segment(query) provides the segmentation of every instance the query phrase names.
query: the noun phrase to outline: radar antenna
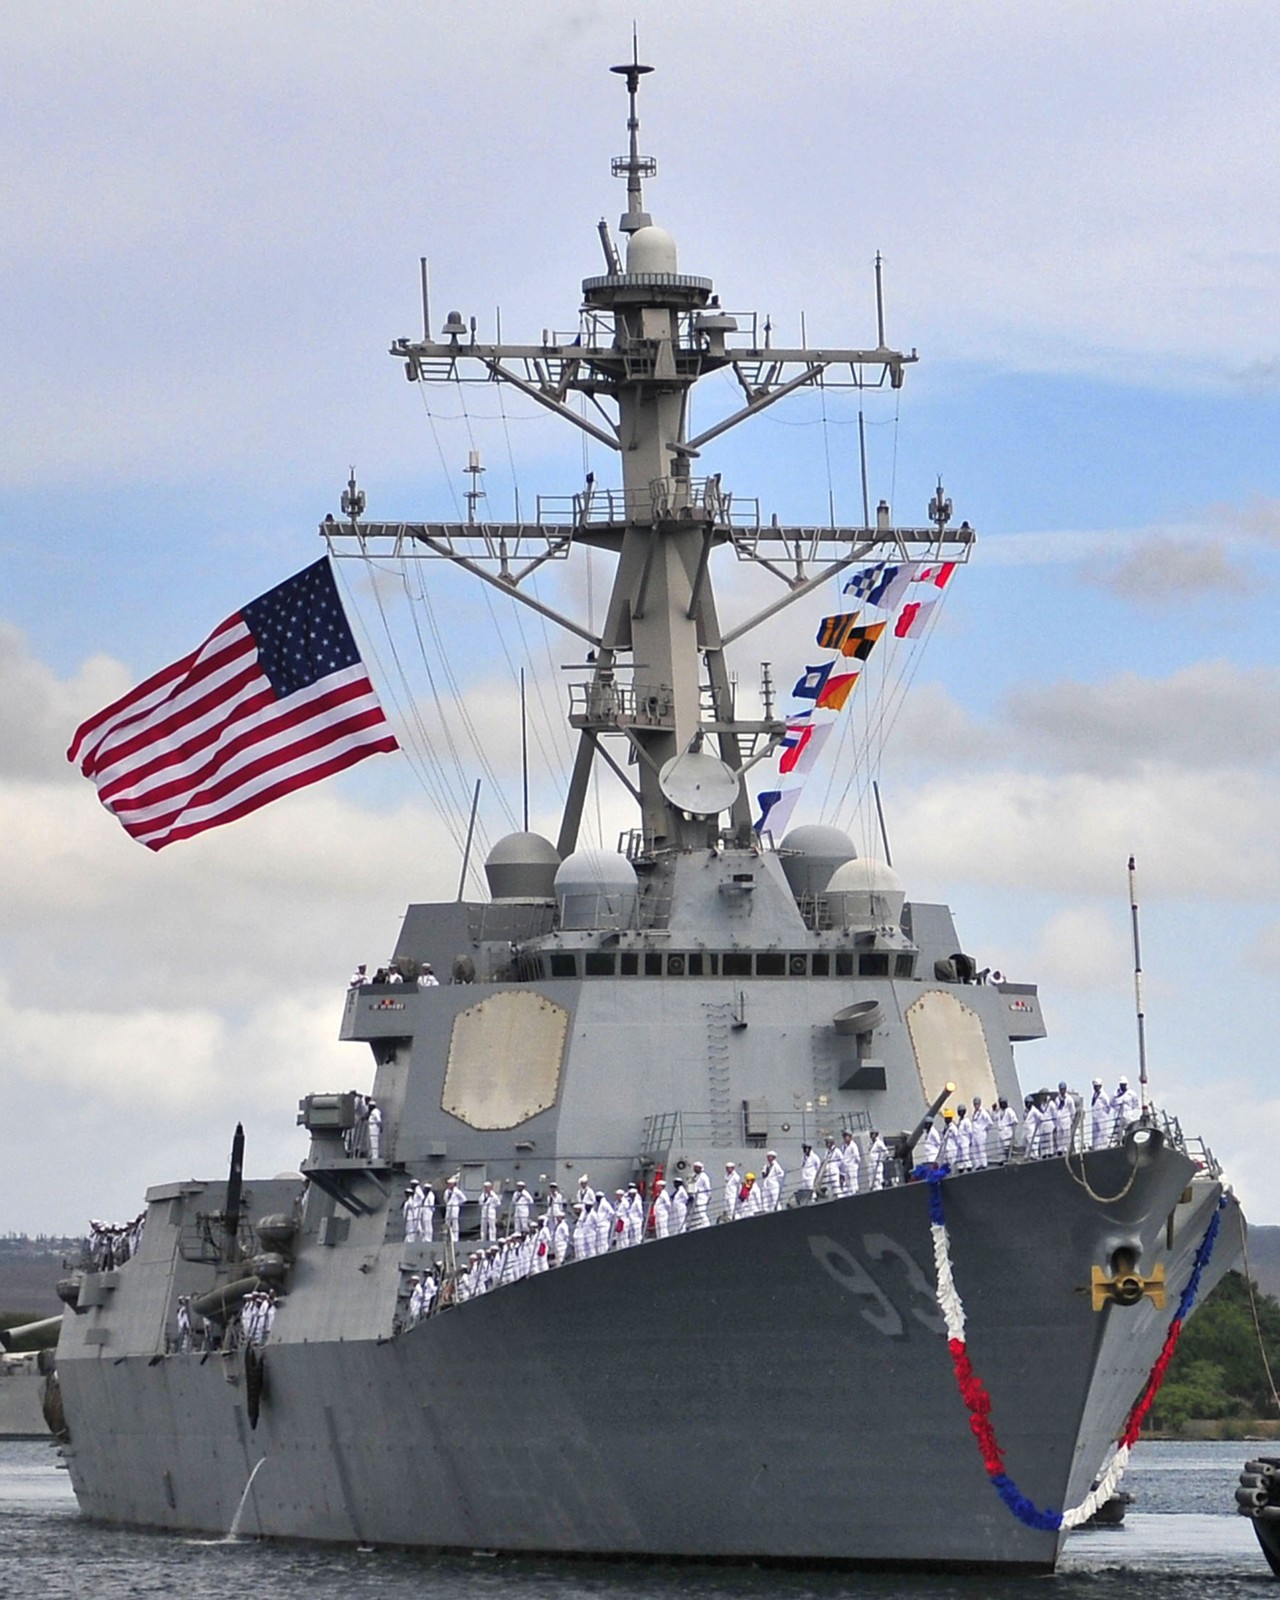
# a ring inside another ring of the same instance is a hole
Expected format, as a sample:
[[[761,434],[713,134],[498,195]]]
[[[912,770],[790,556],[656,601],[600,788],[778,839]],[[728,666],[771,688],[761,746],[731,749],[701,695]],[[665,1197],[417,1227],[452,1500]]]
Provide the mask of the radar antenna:
[[[641,178],[656,176],[657,164],[654,158],[640,156],[638,138],[640,126],[637,109],[637,94],[641,76],[654,71],[652,67],[638,61],[638,35],[633,27],[633,58],[631,63],[613,66],[610,70],[626,77],[629,100],[629,156],[613,158],[612,167],[613,176],[627,176],[628,208],[619,221],[619,231],[629,234],[651,225],[651,217],[644,209]]]

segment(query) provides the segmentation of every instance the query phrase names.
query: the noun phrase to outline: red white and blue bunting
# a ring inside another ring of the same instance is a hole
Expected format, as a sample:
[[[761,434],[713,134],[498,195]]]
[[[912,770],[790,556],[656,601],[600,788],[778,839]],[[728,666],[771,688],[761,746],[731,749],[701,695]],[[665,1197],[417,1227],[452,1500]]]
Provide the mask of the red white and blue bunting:
[[[948,1167],[916,1169],[928,1183],[931,1230],[935,1262],[937,1303],[944,1319],[953,1369],[986,1470],[994,1488],[1012,1514],[1029,1527],[1049,1531],[1074,1528],[1086,1522],[1115,1493],[1146,1416],[1164,1380],[1183,1327],[1198,1294],[1201,1278],[1212,1254],[1227,1197],[1221,1197],[1198,1248],[1191,1273],[1157,1359],[1137,1400],[1133,1405],[1108,1466],[1090,1493],[1077,1505],[1062,1512],[1036,1506],[1005,1471],[1004,1456],[991,1421],[992,1398],[973,1369],[966,1350],[964,1307],[954,1281],[949,1240],[942,1201],[942,1181],[949,1173]]]

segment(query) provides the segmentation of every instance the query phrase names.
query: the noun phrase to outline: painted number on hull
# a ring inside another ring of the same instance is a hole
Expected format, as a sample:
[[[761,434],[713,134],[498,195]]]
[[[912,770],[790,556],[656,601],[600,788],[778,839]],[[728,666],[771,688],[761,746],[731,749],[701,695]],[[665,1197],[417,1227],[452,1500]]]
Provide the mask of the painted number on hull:
[[[902,1245],[883,1233],[864,1234],[861,1245],[868,1260],[881,1266],[877,1276],[844,1245],[828,1236],[810,1236],[809,1245],[815,1258],[837,1283],[860,1301],[859,1311],[864,1320],[887,1338],[904,1338],[908,1331],[902,1310],[929,1332],[945,1335],[945,1324],[935,1304],[933,1290],[919,1264]],[[886,1279],[896,1292],[892,1299],[881,1280]]]

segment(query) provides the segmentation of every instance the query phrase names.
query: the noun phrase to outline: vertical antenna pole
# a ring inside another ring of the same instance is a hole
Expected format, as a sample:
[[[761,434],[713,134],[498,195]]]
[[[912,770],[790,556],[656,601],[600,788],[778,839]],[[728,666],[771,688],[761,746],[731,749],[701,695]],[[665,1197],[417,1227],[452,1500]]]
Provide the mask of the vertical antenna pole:
[[[873,780],[872,785],[886,865],[892,867],[892,859],[880,794],[878,780]]]
[[[1134,958],[1134,974],[1139,1064],[1140,1099],[1143,1116],[1148,1112],[1150,1104],[1145,1039],[1145,1019],[1139,927],[1139,913],[1137,899],[1135,857],[1129,856],[1128,867]]]
[[[424,336],[424,341],[428,342],[432,339],[429,309],[429,270],[427,258],[423,257],[420,261],[421,287]]]
[[[473,838],[481,786],[481,779],[476,779],[465,845],[457,897],[459,903],[463,901],[465,884]]]
[[[523,827],[525,832],[529,832],[529,784],[525,670],[522,666],[520,673],[521,746],[523,790]]]
[[[771,674],[771,663],[766,661],[761,663],[761,688],[764,719],[772,722],[774,713],[774,692]]]
[[[864,415],[860,395],[858,418],[863,516],[863,527],[870,529],[868,474]]]
[[[882,277],[882,257],[877,251],[874,265],[878,339],[878,348],[885,349],[885,334]]]

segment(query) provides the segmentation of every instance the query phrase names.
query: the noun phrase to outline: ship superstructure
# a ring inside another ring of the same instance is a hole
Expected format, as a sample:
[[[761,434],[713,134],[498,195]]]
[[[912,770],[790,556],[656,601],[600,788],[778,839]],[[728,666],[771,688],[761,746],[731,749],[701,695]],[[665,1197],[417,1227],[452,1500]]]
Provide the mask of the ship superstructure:
[[[894,526],[887,509],[858,526],[780,527],[700,467],[714,439],[806,386],[899,387],[916,353],[870,348],[779,348],[723,310],[710,280],[681,273],[674,241],[646,212],[636,97],[646,66],[620,66],[630,100],[621,251],[601,225],[605,272],[585,279],[577,329],[527,345],[482,342],[461,313],[391,349],[412,379],[508,383],[618,455],[620,485],[584,487],[531,522],[373,523],[355,485],[322,531],[333,553],[446,559],[563,625],[587,657],[569,702],[578,744],[558,839],[516,832],[488,853],[488,900],[409,906],[390,971],[348,990],[341,1035],[371,1048],[374,1135],[354,1092],[318,1088],[298,1111],[311,1139],[304,1182],[176,1184],[151,1190],[140,1251],[119,1269],[88,1272],[72,1291],[59,1351],[71,1476],[85,1511],[109,1520],[221,1531],[242,1503],[246,1532],[436,1547],[832,1562],[1053,1567],[1063,1533],[1014,1520],[992,1491],[953,1378],[931,1237],[930,1183],[908,1181],[932,1116],[950,1102],[1023,1105],[1012,1047],[1045,1035],[1036,988],[977,973],[945,906],[912,901],[900,877],[834,827],[799,827],[777,841],[755,818],[750,785],[787,732],[784,719],[738,716],[726,649],[778,610],[870,560],[965,562],[974,541],[939,489],[923,526]],[[1079,1116],[1059,1159],[1026,1160],[998,1138],[944,1184],[951,1252],[1011,1465],[1036,1503],[1063,1507],[1087,1493],[1166,1335],[1166,1293],[1188,1277],[1224,1191],[1213,1159],[1152,1106],[1097,1141]],[[521,1182],[542,1217],[580,1193],[643,1196],[643,1246],[560,1258],[466,1296],[485,1185],[502,1196],[504,1228]],[[524,586],[533,572],[585,545],[617,559],[601,627],[556,612]],[[638,819],[615,852],[581,846],[582,814],[595,762],[604,762],[633,796]],[[779,578],[778,601],[731,624],[716,610],[712,566],[729,551]],[[722,1172],[759,1173],[774,1159],[789,1175],[774,1205],[723,1224]],[[441,1197],[451,1182],[467,1196],[456,1243],[438,1213],[432,1240],[406,1235],[403,1196],[416,1183]],[[691,437],[688,396],[699,379],[732,372],[742,404]],[[242,1302],[268,1282],[279,1292],[269,1337],[244,1345],[231,1335]],[[658,1183],[692,1197],[685,1231],[654,1237]],[[864,1178],[842,1192],[826,1142],[855,1146]],[[219,1334],[199,1346],[177,1319],[191,1305]],[[412,1311],[415,1285],[437,1285],[429,1315]],[[1232,1259],[1228,1240],[1202,1275],[1207,1285]],[[687,1476],[676,1493],[659,1468],[675,1460]],[[817,1180],[802,1183],[807,1150],[820,1153]]]

